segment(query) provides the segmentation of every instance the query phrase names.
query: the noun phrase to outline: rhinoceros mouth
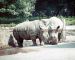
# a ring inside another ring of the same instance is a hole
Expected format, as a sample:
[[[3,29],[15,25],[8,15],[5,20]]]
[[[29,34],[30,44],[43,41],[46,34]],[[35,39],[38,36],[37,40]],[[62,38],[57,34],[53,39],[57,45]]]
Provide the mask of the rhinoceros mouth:
[[[55,39],[51,40],[50,40],[45,43],[47,44],[54,45],[58,44],[58,41]]]

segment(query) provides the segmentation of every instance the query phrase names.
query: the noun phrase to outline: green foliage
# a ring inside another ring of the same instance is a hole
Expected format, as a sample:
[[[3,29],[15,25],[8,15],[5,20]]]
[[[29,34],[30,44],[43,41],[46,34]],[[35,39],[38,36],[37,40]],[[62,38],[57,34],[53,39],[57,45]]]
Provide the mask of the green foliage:
[[[11,1],[13,1],[13,0],[0,0],[0,2],[4,2],[6,4],[7,3],[7,6],[0,9],[0,13],[5,13],[5,14],[8,14],[6,15],[7,17],[4,16],[4,17],[0,17],[0,22],[2,24],[2,23],[5,23],[8,24],[8,23],[19,23],[19,22],[22,22],[28,19],[30,20],[43,19],[43,18],[49,18],[50,16],[50,14],[52,15],[53,13],[51,14],[51,11],[52,11],[57,9],[54,8],[55,6],[53,7],[52,6],[49,7],[49,5],[46,7],[48,9],[44,11],[39,11],[39,13],[37,13],[37,16],[32,16],[32,12],[35,10],[35,2],[36,2],[36,0],[16,0],[16,2],[15,3],[11,3]],[[68,25],[69,23],[70,25],[75,24],[75,17],[64,17],[66,19],[66,24]],[[61,0],[60,3],[63,3],[63,1],[65,1],[65,0]],[[49,12],[46,15],[45,12]],[[10,15],[8,16],[8,15]],[[51,8],[50,8],[51,7]],[[56,13],[56,12],[55,12]],[[36,13],[35,13],[36,14]]]
[[[17,7],[13,4],[10,5],[6,8],[13,10],[17,9],[15,8]]]
[[[14,11],[16,10],[9,9],[1,8],[0,11],[0,13],[6,13],[7,12],[12,15],[18,15],[18,12]]]
[[[75,16],[71,16],[73,17],[68,17],[66,18],[65,16],[66,24],[67,25],[75,25]]]
[[[4,2],[4,0],[0,0],[0,2]]]
[[[0,12],[4,13],[2,12],[6,12],[6,9],[5,8],[1,8],[0,11]]]
[[[13,27],[17,25],[13,23],[12,23],[8,24],[0,24],[0,27]]]
[[[32,17],[32,12],[34,11],[35,5],[35,1],[37,0],[16,0],[16,2],[14,3],[10,3],[9,4],[10,0],[4,0],[3,2],[7,3],[7,6],[0,9],[0,12],[4,14],[4,13],[7,14],[6,16],[4,15],[5,18],[7,15],[7,18],[13,18],[11,17],[15,18],[13,17],[20,18],[20,20],[23,20],[21,21],[28,19],[31,15]]]
[[[34,11],[35,5],[34,6],[35,0],[17,0],[16,4],[15,2],[16,10],[18,12],[20,17],[23,18],[27,19],[29,16],[32,16],[32,11]]]
[[[0,17],[0,24],[6,24],[15,23],[16,24],[22,22],[22,21],[19,17],[15,18],[12,18]]]
[[[17,14],[19,13],[14,10],[10,9],[6,9],[6,13],[7,12],[13,15],[19,15]]]

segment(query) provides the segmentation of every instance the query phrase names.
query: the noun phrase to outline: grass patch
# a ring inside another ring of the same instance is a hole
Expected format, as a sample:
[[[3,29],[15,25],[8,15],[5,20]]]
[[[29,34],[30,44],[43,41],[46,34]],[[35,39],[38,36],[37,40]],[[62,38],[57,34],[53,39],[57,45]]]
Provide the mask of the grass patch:
[[[0,24],[0,27],[13,27],[17,25],[13,23],[12,23],[8,24]]]
[[[69,17],[71,16],[67,17],[62,17],[65,18],[66,24],[67,25],[75,25],[75,16]],[[0,27],[13,27],[17,24],[19,24],[15,22],[19,21],[19,19],[15,20],[14,20],[13,24],[12,22],[8,24],[9,23],[5,24],[7,23],[3,24],[0,24]],[[34,20],[38,20],[48,18],[46,17],[33,17],[29,18],[30,21]],[[20,22],[22,21],[26,21],[23,19],[21,19]],[[60,17],[60,16],[59,15],[59,17]],[[49,18],[50,18],[50,17],[49,16]],[[10,20],[10,19],[9,18],[9,20]],[[12,20],[13,22],[13,19]]]
[[[65,16],[66,24],[67,25],[75,25],[75,16],[71,17],[67,17],[67,19]]]

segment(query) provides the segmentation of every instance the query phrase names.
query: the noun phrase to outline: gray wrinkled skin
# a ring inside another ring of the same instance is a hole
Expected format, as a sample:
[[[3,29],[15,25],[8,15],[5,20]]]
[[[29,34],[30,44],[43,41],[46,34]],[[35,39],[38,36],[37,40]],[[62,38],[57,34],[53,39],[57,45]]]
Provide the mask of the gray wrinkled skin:
[[[47,41],[47,42],[44,43],[48,44],[52,44],[53,45],[59,43],[57,42],[61,42],[63,37],[62,38],[63,34],[64,22],[60,19],[56,17],[52,17],[49,19],[42,19],[42,20],[48,28],[48,31],[49,37]]]
[[[26,40],[32,40],[33,44],[33,45],[37,45],[36,40],[38,38],[39,38],[40,46],[43,39],[43,41],[46,41],[47,40],[49,35],[48,36],[48,29],[44,24],[42,21],[36,20],[34,21],[26,21],[22,23],[21,23],[16,26],[15,27],[13,30],[13,35],[17,41],[19,47],[23,47],[23,42],[24,38]],[[46,29],[47,31],[45,31]]]

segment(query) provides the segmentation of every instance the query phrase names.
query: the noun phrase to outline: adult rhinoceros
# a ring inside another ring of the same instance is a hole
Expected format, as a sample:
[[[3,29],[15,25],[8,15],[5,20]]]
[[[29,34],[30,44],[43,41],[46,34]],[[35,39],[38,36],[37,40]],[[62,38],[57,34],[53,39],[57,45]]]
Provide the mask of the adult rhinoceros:
[[[37,45],[36,40],[38,38],[39,38],[40,44],[41,45],[42,40],[45,41],[48,39],[48,29],[44,24],[42,21],[38,20],[33,20],[35,21],[26,21],[15,26],[13,30],[13,35],[17,41],[19,47],[23,47],[23,42],[24,38],[26,40],[32,40],[33,44],[33,45]],[[45,32],[45,30],[46,30],[46,31]],[[11,43],[11,42],[10,41],[10,43]]]
[[[65,26],[64,21],[65,20],[62,20],[56,17],[52,17],[48,19],[42,19],[42,20],[47,27],[48,25],[48,29],[49,37],[48,41],[46,41],[46,43],[53,44],[57,44],[57,43],[62,41],[64,37],[62,37],[66,35],[63,35],[63,31]]]

